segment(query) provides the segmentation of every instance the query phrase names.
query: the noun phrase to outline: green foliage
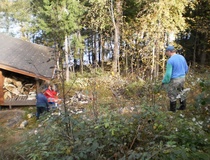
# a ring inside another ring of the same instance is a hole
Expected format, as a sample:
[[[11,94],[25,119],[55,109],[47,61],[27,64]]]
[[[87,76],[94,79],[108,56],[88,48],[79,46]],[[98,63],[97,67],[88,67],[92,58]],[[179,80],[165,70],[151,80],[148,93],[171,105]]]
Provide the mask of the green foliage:
[[[182,16],[185,11],[185,7],[191,3],[190,1],[186,0],[176,0],[178,1],[170,0],[161,0],[157,2],[156,1],[143,3],[142,2],[144,9],[140,11],[140,16],[141,14],[140,20],[144,22],[144,24],[143,24],[145,29],[147,28],[151,31],[160,31],[159,29],[161,29],[161,33],[163,29],[164,30],[169,33],[169,32],[174,31],[172,32],[177,32],[180,30],[181,30],[185,29],[186,25],[184,17]],[[146,9],[144,8],[151,8],[150,10]],[[161,28],[157,28],[160,24]],[[145,18],[147,19],[145,22]]]
[[[204,130],[203,121],[201,121],[201,117],[195,113],[189,114],[180,112],[174,113],[161,111],[159,107],[157,106],[148,107],[147,105],[136,107],[136,112],[128,115],[123,115],[116,111],[108,109],[103,115],[98,117],[96,121],[89,116],[89,118],[83,114],[79,115],[63,114],[59,116],[46,115],[41,127],[37,129],[37,133],[33,133],[27,136],[27,141],[24,141],[16,146],[16,152],[26,159],[79,159],[83,160],[90,159],[106,159],[110,158],[123,159],[159,159],[163,160],[172,159],[208,159],[209,133]],[[141,110],[141,114],[137,113]]]
[[[79,78],[80,85],[84,83],[87,87],[82,87],[98,95],[104,95],[107,100],[102,103],[100,98],[92,101],[89,106],[84,108],[84,112],[79,114],[74,114],[68,110],[76,106],[67,107],[66,113],[64,111],[45,113],[34,125],[35,127],[25,134],[22,142],[11,148],[17,154],[11,154],[22,159],[32,159],[36,160],[41,159],[78,159],[82,160],[93,159],[108,160],[106,159],[137,160],[143,160],[147,159],[156,160],[181,159],[190,159],[195,160],[197,159],[206,160],[210,158],[209,151],[210,138],[209,125],[209,114],[208,110],[202,111],[187,105],[187,109],[183,111],[172,112],[168,111],[163,107],[167,97],[159,98],[161,105],[157,103],[150,104],[150,99],[155,96],[158,85],[155,83],[142,84],[144,96],[140,97],[140,100],[132,99],[129,103],[125,103],[119,96],[117,100],[108,99],[108,90],[109,86],[114,91],[120,90],[130,84],[135,84],[133,88],[138,86],[132,79],[130,83],[126,83],[118,77],[107,75],[81,80]],[[205,79],[201,84],[203,91],[208,91],[208,80]],[[134,108],[128,112],[121,111],[126,108]],[[71,88],[69,83],[66,88]],[[133,97],[137,96],[134,93]],[[149,96],[151,93],[153,96]],[[75,83],[76,81],[71,82]]]
[[[37,19],[33,19],[37,25],[37,32],[41,32],[39,31],[41,30],[48,40],[53,42],[56,41],[60,45],[62,46],[66,35],[69,35],[75,32],[79,29],[80,16],[81,16],[83,11],[79,1],[71,0],[59,0],[53,1],[47,0],[43,0],[38,2],[33,1],[33,6],[34,8],[33,13]]]
[[[132,97],[134,98],[135,97],[141,96],[143,92],[143,87],[145,83],[144,81],[140,79],[140,80],[132,82],[131,82],[125,86],[125,92],[124,90],[125,96]]]
[[[90,0],[86,5],[87,13],[84,20],[86,26],[94,31],[102,31],[106,28],[111,25],[111,18],[109,16],[109,9],[110,5],[108,1],[104,0],[103,1],[99,0]]]
[[[202,92],[198,95],[197,94],[196,101],[196,105],[194,106],[199,107],[203,107],[203,106],[205,107],[210,104],[210,100],[209,96],[210,92],[210,82],[207,78],[207,80],[201,80],[200,83],[200,87]]]
[[[184,52],[185,50],[185,54],[187,57],[187,59],[191,59],[194,68],[197,67],[197,63],[203,65],[208,64],[209,60],[209,56],[210,40],[209,36],[208,36],[210,32],[210,26],[208,25],[210,22],[210,11],[209,13],[210,5],[209,0],[198,0],[196,1],[191,1],[195,4],[194,5],[193,9],[189,7],[186,8],[186,12],[184,16],[185,17],[189,27],[184,33],[180,33],[178,40],[177,38],[178,43],[182,45]],[[206,67],[202,68],[198,67],[200,72],[206,71]],[[206,48],[200,53],[199,54],[199,50],[203,50],[201,49]],[[191,34],[190,35],[190,36],[187,35]]]

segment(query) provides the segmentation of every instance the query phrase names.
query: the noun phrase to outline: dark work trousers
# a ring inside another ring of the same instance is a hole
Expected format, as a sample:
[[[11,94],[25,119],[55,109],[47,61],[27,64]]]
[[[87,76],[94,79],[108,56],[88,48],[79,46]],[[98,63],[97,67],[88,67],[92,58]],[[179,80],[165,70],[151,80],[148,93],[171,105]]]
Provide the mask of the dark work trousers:
[[[38,120],[39,118],[41,113],[42,113],[46,111],[46,107],[37,107],[37,111],[36,116]]]

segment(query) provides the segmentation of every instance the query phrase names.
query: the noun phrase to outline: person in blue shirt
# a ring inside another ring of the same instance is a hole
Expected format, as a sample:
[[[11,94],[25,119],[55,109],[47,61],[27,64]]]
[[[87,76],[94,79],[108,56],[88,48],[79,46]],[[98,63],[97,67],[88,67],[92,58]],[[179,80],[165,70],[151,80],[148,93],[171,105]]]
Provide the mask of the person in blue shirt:
[[[181,55],[176,53],[174,46],[168,46],[166,49],[166,56],[170,57],[169,58],[167,61],[166,70],[164,77],[162,81],[162,86],[163,84],[165,89],[166,88],[170,102],[170,108],[169,110],[173,112],[176,112],[176,107],[177,95],[184,89],[185,77],[188,71],[188,66],[185,58]],[[186,109],[186,98],[184,99],[179,99],[180,101],[180,106],[178,109],[178,110],[182,110]]]
[[[49,104],[48,101],[47,97],[44,95],[45,89],[44,89],[39,93],[37,94],[36,99],[36,105],[37,111],[36,116],[38,120],[39,118],[41,113],[46,112],[44,111],[48,111]]]

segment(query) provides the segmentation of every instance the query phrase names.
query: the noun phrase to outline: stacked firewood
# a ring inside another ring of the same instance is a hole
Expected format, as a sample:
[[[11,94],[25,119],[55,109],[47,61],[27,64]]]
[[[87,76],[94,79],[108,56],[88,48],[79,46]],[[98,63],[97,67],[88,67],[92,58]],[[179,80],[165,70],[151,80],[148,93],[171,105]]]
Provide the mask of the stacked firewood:
[[[3,90],[4,94],[4,98],[5,100],[9,99],[22,100],[31,100],[35,99],[36,91],[36,85],[31,83],[22,83],[22,81],[18,80],[15,78],[11,78],[5,77],[4,80]]]

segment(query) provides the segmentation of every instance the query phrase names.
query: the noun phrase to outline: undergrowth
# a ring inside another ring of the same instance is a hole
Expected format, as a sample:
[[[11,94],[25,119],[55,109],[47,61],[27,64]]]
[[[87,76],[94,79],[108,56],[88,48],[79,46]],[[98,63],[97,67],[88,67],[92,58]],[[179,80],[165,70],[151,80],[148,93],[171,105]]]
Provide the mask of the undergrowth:
[[[121,114],[117,111],[109,110],[97,119],[90,119],[84,115],[64,115],[56,116],[48,115],[47,120],[43,120],[42,127],[39,128],[31,134],[26,136],[26,140],[16,146],[15,149],[22,158],[27,159],[77,159],[83,160],[92,159],[98,159],[102,160],[113,159],[165,159],[209,159],[209,132],[204,129],[204,122],[199,113],[194,110],[190,111],[194,113],[188,113],[182,112],[172,113],[159,110],[158,106],[149,107],[145,105],[141,106],[137,106],[132,114]]]
[[[77,84],[83,91],[89,95],[97,95],[85,109],[83,113],[77,114],[73,114],[67,110],[58,114],[48,113],[41,117],[34,129],[29,132],[25,132],[23,141],[11,147],[11,151],[5,152],[6,156],[19,160],[27,159],[42,160],[52,160],[56,159],[65,160],[131,160],[174,160],[180,159],[205,160],[210,159],[210,154],[209,113],[209,100],[208,95],[210,91],[208,77],[197,80],[193,75],[189,75],[186,86],[191,88],[188,98],[190,103],[188,103],[187,110],[174,113],[168,111],[166,97],[159,87],[159,82],[145,83],[143,86],[134,81],[129,81],[119,80],[119,77],[113,77],[106,75],[104,79],[103,76],[86,79],[84,85],[81,78]],[[127,108],[126,113],[123,108]]]

